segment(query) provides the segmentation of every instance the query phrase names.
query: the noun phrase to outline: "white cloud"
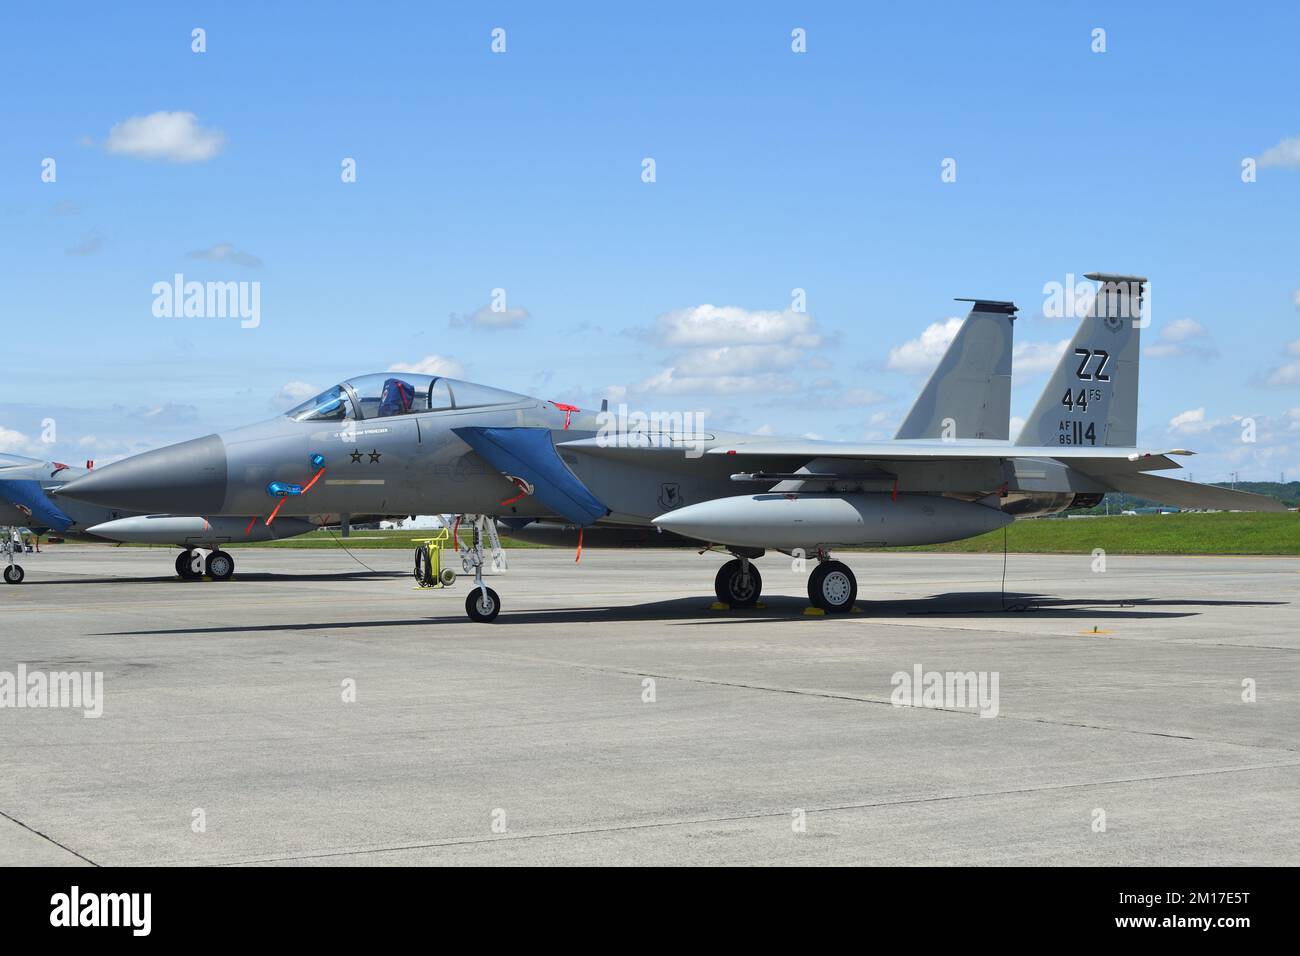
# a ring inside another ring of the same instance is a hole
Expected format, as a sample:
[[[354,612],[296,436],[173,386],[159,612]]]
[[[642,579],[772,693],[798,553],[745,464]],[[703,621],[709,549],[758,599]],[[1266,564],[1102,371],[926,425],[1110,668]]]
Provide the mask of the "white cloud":
[[[522,308],[509,308],[499,311],[494,311],[490,305],[484,305],[468,316],[468,321],[472,326],[480,328],[508,328],[518,326],[529,318],[529,312]]]
[[[1068,338],[1055,343],[1035,342],[1026,342],[1015,345],[1013,349],[1013,369],[1015,373],[1034,374],[1052,370],[1056,367],[1069,344]]]
[[[1215,423],[1206,421],[1206,411],[1204,406],[1179,413],[1172,418],[1169,423],[1169,430],[1174,433],[1185,434],[1193,434],[1208,431]]]
[[[1018,416],[1012,416],[1009,421],[1009,440],[1013,442],[1017,440],[1026,422],[1025,418]]]
[[[314,385],[296,380],[285,383],[274,397],[273,401],[278,406],[294,406],[319,393],[321,389]]]
[[[671,311],[658,317],[653,328],[636,333],[643,339],[687,348],[667,360],[664,370],[632,387],[633,392],[668,394],[703,393],[792,393],[804,382],[792,373],[826,365],[809,351],[823,343],[809,314],[790,310],[749,310],[739,307],[706,304]]]
[[[965,321],[960,317],[951,317],[944,321],[933,323],[926,328],[918,338],[906,341],[901,345],[891,348],[886,365],[889,369],[913,375],[923,375],[933,370]]]
[[[1196,340],[1204,338],[1206,334],[1204,327],[1191,318],[1184,318],[1162,326],[1156,342],[1144,349],[1144,355],[1157,358],[1190,356],[1211,357],[1217,356],[1217,349],[1209,345],[1197,345]]]
[[[186,253],[189,258],[218,262],[232,262],[236,264],[253,268],[261,268],[262,260],[256,256],[235,247],[231,243],[223,242],[214,245],[202,250],[197,250]]]
[[[100,232],[96,230],[85,235],[79,243],[65,250],[68,255],[79,256],[86,256],[93,255],[101,251],[105,240]]]
[[[1164,326],[1161,331],[1161,338],[1166,341],[1181,342],[1200,337],[1205,335],[1205,329],[1197,322],[1190,318],[1183,318]]]
[[[838,403],[852,407],[859,407],[878,404],[887,400],[887,396],[882,393],[870,388],[856,388],[847,390],[838,397]]]
[[[793,311],[749,310],[736,306],[718,306],[705,304],[671,311],[658,317],[652,335],[669,345],[699,346],[724,345],[740,341],[752,344],[784,343],[799,348],[813,348],[820,344],[821,338],[815,332],[812,317],[807,313]]]
[[[1286,351],[1288,355],[1297,357],[1296,361],[1291,361],[1270,370],[1264,378],[1264,384],[1270,387],[1285,387],[1300,386],[1300,338],[1288,343]]]
[[[778,344],[773,345],[739,345],[695,350],[682,354],[672,361],[672,366],[677,373],[688,376],[712,375],[721,371],[730,374],[791,370],[805,361],[806,351]]]
[[[1265,150],[1259,160],[1259,165],[1263,167],[1300,167],[1300,136],[1285,137],[1276,145]]]
[[[798,383],[786,374],[771,374],[732,376],[717,375],[679,376],[674,368],[667,368],[636,384],[631,391],[656,394],[682,394],[697,393],[720,394],[755,393],[789,393],[794,391]]]
[[[396,363],[390,366],[388,371],[401,372],[458,378],[464,375],[463,365],[454,358],[431,354],[414,363]]]
[[[33,454],[37,443],[23,433],[0,425],[0,452]]]
[[[114,125],[110,130],[105,146],[107,152],[145,159],[187,163],[207,161],[217,155],[224,146],[227,137],[221,130],[201,128],[194,113],[181,111],[160,111],[144,116],[134,116]]]

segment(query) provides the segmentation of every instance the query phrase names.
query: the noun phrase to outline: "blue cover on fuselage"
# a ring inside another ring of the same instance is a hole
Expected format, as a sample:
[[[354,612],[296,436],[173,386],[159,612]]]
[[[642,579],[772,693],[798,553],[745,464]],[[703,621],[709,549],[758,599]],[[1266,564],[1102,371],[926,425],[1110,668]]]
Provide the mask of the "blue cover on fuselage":
[[[0,481],[0,497],[12,504],[30,512],[35,531],[42,528],[62,532],[75,523],[48,499],[38,481],[29,479],[9,479]]]
[[[534,486],[534,498],[552,510],[582,527],[606,516],[609,511],[568,469],[558,456],[549,429],[530,427],[491,427],[468,426],[451,429],[502,474],[521,477]]]

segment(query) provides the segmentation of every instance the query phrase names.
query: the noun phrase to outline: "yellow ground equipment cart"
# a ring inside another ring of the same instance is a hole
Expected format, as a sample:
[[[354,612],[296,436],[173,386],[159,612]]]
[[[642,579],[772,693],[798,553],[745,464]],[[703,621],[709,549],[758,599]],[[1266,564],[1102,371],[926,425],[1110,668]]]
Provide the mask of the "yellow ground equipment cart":
[[[424,539],[417,539],[417,548],[415,553],[414,576],[419,587],[424,588],[450,587],[455,582],[457,575],[453,568],[442,566],[441,558],[443,547],[450,539],[450,531],[444,528],[432,537]]]

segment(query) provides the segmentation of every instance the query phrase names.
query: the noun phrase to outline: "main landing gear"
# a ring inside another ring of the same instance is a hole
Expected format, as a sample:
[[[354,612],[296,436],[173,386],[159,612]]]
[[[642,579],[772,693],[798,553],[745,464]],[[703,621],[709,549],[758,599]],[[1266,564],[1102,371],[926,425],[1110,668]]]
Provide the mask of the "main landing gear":
[[[234,560],[230,554],[219,549],[209,552],[205,559],[202,551],[195,549],[188,549],[181,552],[176,558],[175,567],[178,576],[184,580],[191,581],[201,580],[205,574],[213,581],[229,581],[234,574]]]
[[[808,579],[808,595],[812,605],[828,613],[846,613],[852,610],[857,597],[857,582],[852,570],[841,562],[822,558]]]
[[[818,554],[818,564],[809,576],[808,593],[810,604],[827,613],[848,613],[853,609],[857,595],[857,583],[853,571],[841,562],[832,560],[823,552]],[[758,603],[762,589],[762,577],[748,555],[740,555],[720,566],[715,579],[715,592],[719,602],[733,608],[753,607]]]
[[[715,592],[720,603],[735,607],[752,607],[758,602],[762,587],[762,579],[758,570],[747,557],[742,556],[726,562],[720,567],[715,579]]]

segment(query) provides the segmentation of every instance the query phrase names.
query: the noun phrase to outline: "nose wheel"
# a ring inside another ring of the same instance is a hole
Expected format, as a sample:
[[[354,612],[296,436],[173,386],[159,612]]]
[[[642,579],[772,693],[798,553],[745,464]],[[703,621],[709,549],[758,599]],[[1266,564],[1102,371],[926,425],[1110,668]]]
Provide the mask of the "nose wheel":
[[[5,582],[9,584],[20,584],[24,579],[25,574],[21,565],[15,564],[11,564],[4,568],[3,574]]]
[[[467,614],[472,621],[479,623],[490,623],[498,616],[501,606],[497,593],[489,587],[483,586],[473,588],[467,596],[465,605]]]
[[[808,583],[808,595],[812,605],[829,613],[846,613],[852,610],[857,597],[857,582],[854,574],[848,566],[839,561],[827,560],[819,563],[810,575]]]

